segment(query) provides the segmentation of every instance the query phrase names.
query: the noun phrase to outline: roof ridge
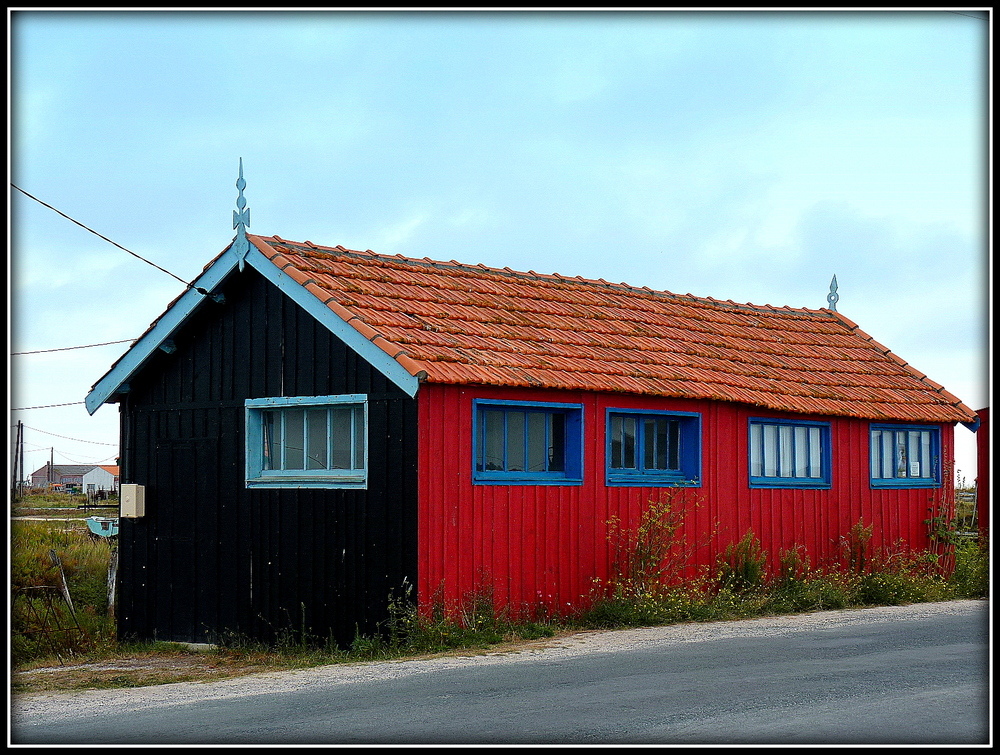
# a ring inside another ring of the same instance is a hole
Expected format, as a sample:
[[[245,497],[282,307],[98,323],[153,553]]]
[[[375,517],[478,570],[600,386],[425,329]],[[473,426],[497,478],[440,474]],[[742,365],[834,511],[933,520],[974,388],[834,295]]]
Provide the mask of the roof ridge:
[[[624,282],[615,283],[602,279],[588,279],[581,276],[567,276],[556,273],[546,274],[530,271],[516,271],[509,267],[495,268],[479,263],[464,263],[453,260],[449,262],[428,258],[412,258],[400,254],[390,255],[370,251],[363,252],[339,246],[329,247],[316,245],[311,242],[294,242],[276,237],[284,246],[303,247],[308,251],[330,254],[327,250],[334,250],[343,255],[373,258],[397,264],[402,261],[408,264],[424,265],[439,269],[453,269],[477,275],[484,271],[506,277],[512,277],[530,282],[534,281],[545,283],[553,279],[567,283],[616,289],[631,293],[658,298],[666,297],[692,304],[702,303],[713,308],[720,308],[753,311],[765,310],[773,312],[784,310],[792,313],[814,317],[828,318],[830,311],[824,308],[814,309],[784,305],[780,308],[767,304],[740,303],[729,300],[724,301],[708,297],[698,296],[690,293],[684,294],[638,286]]]

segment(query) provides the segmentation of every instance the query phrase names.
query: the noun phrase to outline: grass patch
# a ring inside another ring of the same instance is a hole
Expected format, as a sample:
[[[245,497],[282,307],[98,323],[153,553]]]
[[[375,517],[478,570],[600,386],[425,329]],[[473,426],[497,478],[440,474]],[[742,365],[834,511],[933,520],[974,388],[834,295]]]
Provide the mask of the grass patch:
[[[39,516],[46,517],[82,517],[91,515],[106,516],[116,516],[118,511],[118,499],[115,495],[100,501],[90,501],[87,496],[62,492],[42,491],[37,490],[27,493],[13,500],[11,504],[11,517]]]

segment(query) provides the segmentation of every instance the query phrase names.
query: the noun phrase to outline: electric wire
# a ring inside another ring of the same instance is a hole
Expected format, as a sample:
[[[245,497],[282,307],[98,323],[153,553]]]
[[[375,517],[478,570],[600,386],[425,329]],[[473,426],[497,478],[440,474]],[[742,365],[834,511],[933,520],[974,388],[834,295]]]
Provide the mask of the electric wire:
[[[26,429],[63,439],[99,445],[112,446],[117,446],[118,444],[93,441],[86,440],[64,436],[24,425],[21,425]]]
[[[11,356],[36,354],[43,353],[87,348],[124,343],[128,343],[133,341],[136,339],[125,339],[116,341],[76,346],[64,347],[31,351],[11,353]]]
[[[166,269],[128,249],[63,212],[29,193],[11,182],[12,187],[26,196],[58,214],[87,231],[97,236],[107,242],[179,281],[189,289],[193,289],[204,295],[210,294],[207,290],[188,282]]]
[[[70,402],[57,404],[43,405],[28,407],[16,408],[10,410],[12,411],[25,411],[33,409],[50,408],[83,404],[86,402],[80,401],[75,402]]]

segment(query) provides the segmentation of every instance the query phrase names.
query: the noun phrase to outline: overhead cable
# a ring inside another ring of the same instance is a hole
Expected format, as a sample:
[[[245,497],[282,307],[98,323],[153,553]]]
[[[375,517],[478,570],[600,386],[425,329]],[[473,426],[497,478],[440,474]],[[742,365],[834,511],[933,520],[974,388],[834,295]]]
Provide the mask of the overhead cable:
[[[24,428],[63,439],[100,445],[112,446],[116,446],[119,444],[84,440],[60,435],[24,425]]]
[[[85,345],[56,348],[12,353],[11,356],[36,354],[77,349],[89,348],[94,347],[131,342],[136,339],[125,339],[123,340]]]
[[[171,272],[121,245],[96,231],[49,204],[41,200],[12,183],[12,187],[26,196],[53,211],[82,228],[142,261],[167,274],[182,283],[189,289],[194,289],[204,295],[208,295],[209,292],[203,288],[194,286],[194,284],[188,282]]]

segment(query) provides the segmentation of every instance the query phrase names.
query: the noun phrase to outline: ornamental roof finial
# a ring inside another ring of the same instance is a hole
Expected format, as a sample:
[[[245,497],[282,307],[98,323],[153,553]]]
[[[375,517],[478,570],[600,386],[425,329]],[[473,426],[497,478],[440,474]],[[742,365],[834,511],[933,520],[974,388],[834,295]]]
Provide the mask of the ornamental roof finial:
[[[250,211],[243,193],[246,183],[243,177],[242,157],[239,161],[239,175],[236,185],[238,189],[237,210],[233,210],[233,228],[237,230],[237,234],[232,245],[234,250],[238,255],[240,272],[243,270],[245,257],[249,250],[249,242],[246,236],[246,228],[250,226]]]
[[[832,311],[837,311],[836,305],[839,300],[839,295],[836,293],[838,288],[836,276],[834,274],[830,286],[830,291],[826,298]]]

